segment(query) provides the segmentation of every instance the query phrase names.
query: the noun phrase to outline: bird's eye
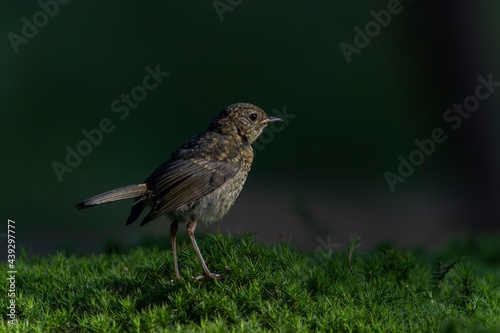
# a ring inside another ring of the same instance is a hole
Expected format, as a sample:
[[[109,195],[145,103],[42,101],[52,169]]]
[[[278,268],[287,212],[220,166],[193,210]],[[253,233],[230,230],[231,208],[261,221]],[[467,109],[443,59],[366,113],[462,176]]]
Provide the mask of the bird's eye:
[[[251,115],[250,113],[249,119],[253,122],[255,122],[257,119],[257,114],[253,113]]]

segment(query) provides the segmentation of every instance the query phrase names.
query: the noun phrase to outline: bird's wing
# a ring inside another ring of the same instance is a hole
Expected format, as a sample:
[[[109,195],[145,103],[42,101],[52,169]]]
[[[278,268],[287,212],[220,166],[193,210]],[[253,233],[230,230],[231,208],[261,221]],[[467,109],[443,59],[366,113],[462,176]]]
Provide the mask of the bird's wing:
[[[242,159],[235,158],[230,161],[212,161],[200,158],[191,158],[189,159],[178,159],[168,160],[156,170],[146,181],[149,190],[152,191],[155,202],[153,207],[149,213],[142,222],[141,226],[175,209],[184,204],[197,199],[217,189],[238,173],[242,166]]]

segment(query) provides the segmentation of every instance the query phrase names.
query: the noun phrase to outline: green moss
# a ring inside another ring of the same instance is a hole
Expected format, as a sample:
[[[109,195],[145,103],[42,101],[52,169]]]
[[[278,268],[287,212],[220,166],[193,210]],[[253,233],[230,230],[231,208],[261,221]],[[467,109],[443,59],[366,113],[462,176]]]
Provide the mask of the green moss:
[[[255,242],[252,235],[235,237],[216,235],[206,236],[200,244],[212,272],[224,272],[228,267],[232,269],[224,281],[204,279],[195,283],[189,278],[202,272],[192,246],[181,245],[179,255],[181,274],[186,280],[170,284],[173,273],[171,251],[154,246],[125,250],[117,243],[108,254],[85,256],[61,252],[51,256],[37,257],[21,256],[16,263],[17,315],[19,322],[14,327],[6,322],[8,297],[1,297],[2,331],[62,332],[73,331],[98,332],[149,331],[260,332],[274,331],[285,332],[406,332],[410,331],[427,332],[500,332],[500,274],[494,258],[500,242],[467,239],[463,249],[459,246],[464,240],[455,240],[438,252],[400,250],[388,244],[363,253],[356,249],[356,241],[351,242],[351,251],[344,249],[326,252],[314,251],[314,255],[295,249],[287,243],[277,246],[263,246]],[[0,273],[3,282],[8,277],[5,264]],[[8,288],[6,282],[0,286],[2,295],[6,295]]]

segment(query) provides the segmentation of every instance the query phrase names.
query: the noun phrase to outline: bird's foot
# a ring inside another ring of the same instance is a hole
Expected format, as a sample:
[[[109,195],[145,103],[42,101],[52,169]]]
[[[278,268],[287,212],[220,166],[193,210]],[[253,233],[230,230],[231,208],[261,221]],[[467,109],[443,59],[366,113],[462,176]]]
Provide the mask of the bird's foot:
[[[172,284],[176,282],[177,281],[181,281],[184,279],[181,276],[177,275],[176,274],[175,278],[169,281],[168,284]]]
[[[212,273],[208,271],[209,272],[203,272],[205,273],[197,277],[192,277],[193,280],[196,281],[200,280],[206,277],[216,280],[220,280],[224,279],[226,274],[232,269],[228,268],[223,273],[219,274]]]

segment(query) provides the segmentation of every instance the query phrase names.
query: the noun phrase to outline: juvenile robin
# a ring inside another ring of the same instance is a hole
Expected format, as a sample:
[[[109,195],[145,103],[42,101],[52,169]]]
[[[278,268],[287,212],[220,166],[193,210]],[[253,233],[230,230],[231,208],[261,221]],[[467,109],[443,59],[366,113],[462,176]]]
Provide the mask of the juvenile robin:
[[[216,279],[222,279],[224,274],[215,274],[209,271],[197,245],[194,234],[198,222],[211,223],[221,220],[233,205],[245,182],[254,157],[251,145],[259,136],[268,124],[281,121],[281,119],[269,116],[259,107],[246,103],[236,103],[225,108],[211,120],[207,130],[195,136],[173,152],[168,160],[161,165],[141,184],[127,186],[103,193],[83,201],[75,205],[80,209],[129,198],[135,198],[130,215],[127,220],[126,225],[133,223],[147,206],[153,207],[141,222],[142,226],[165,214],[172,220],[170,230],[174,263],[175,279],[181,279],[177,263],[176,238],[179,222],[187,222],[187,231],[202,266],[203,274],[194,279],[198,280],[205,277]]]

